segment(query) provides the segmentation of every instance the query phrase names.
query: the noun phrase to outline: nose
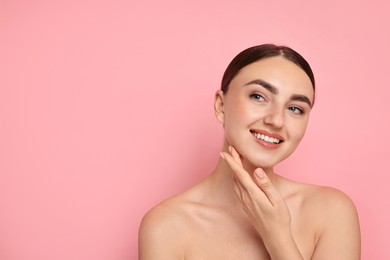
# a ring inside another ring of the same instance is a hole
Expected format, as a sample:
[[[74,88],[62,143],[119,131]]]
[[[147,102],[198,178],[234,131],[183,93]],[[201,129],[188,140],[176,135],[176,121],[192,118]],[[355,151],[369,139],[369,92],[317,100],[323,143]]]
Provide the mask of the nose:
[[[274,107],[270,107],[265,117],[264,118],[264,123],[274,128],[280,128],[284,125],[285,121],[285,113],[284,109],[279,107],[273,106]]]

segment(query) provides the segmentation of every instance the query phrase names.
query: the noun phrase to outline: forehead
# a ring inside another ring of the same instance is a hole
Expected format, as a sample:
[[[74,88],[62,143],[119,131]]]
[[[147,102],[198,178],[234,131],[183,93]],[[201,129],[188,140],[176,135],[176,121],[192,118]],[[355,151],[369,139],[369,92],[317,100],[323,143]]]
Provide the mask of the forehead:
[[[294,94],[301,94],[306,95],[310,98],[314,97],[314,91],[310,79],[303,69],[294,63],[280,56],[263,59],[250,64],[242,68],[231,83],[231,87],[238,85],[244,85],[247,83],[256,79],[260,79],[265,81],[276,87],[281,92],[285,91],[291,92]]]

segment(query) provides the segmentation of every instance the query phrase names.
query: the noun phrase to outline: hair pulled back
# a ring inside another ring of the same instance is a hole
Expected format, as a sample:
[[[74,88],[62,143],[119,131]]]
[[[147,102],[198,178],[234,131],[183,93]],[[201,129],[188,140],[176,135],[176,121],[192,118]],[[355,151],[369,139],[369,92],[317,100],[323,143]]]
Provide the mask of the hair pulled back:
[[[239,53],[230,63],[226,69],[223,76],[221,84],[221,89],[225,94],[228,90],[230,84],[234,77],[238,74],[241,69],[250,64],[263,59],[271,57],[279,56],[283,57],[292,62],[301,68],[309,77],[315,92],[315,80],[314,75],[311,68],[309,64],[299,53],[292,49],[286,46],[280,46],[272,44],[261,44],[263,45],[254,46],[246,49]]]

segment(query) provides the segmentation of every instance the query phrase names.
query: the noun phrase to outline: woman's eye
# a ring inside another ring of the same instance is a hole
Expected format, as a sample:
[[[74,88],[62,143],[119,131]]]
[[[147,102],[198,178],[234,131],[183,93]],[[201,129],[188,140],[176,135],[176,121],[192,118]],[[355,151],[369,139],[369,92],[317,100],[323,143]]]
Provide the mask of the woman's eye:
[[[253,93],[255,94],[251,94],[250,96],[252,100],[253,99],[257,101],[261,101],[265,100],[263,96],[259,94]]]
[[[292,106],[294,107],[289,107],[288,109],[294,113],[299,114],[304,114],[304,113],[303,109],[302,109],[298,107]]]

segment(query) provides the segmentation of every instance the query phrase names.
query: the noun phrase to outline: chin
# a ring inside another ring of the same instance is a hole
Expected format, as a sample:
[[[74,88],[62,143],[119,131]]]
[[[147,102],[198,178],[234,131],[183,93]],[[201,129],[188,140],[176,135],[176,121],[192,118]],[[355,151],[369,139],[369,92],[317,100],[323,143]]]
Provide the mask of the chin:
[[[284,160],[288,157],[288,155],[282,156],[275,156],[277,155],[272,156],[269,154],[259,154],[255,156],[250,156],[246,157],[246,159],[247,163],[255,168],[271,169],[278,164]]]
[[[273,160],[275,159],[267,160],[263,159],[265,158],[258,159],[260,158],[246,158],[243,163],[248,167],[251,168],[258,168],[267,169],[271,169],[281,161],[278,160]]]

